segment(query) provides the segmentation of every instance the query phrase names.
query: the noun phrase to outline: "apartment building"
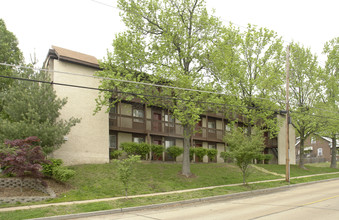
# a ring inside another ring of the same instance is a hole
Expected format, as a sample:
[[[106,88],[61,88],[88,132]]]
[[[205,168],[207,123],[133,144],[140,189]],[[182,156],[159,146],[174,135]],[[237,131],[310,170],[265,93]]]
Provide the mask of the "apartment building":
[[[101,163],[105,163],[109,162],[109,152],[118,149],[121,143],[128,142],[144,142],[152,144],[160,144],[167,148],[174,145],[179,147],[183,147],[183,129],[179,121],[173,118],[169,111],[155,106],[148,106],[136,101],[122,101],[116,104],[115,107],[110,109],[108,114],[105,108],[93,115],[96,105],[95,99],[98,97],[98,91],[84,87],[96,88],[100,85],[100,80],[92,77],[95,72],[100,70],[97,59],[95,57],[55,46],[52,46],[44,63],[44,68],[50,70],[51,77],[54,82],[71,85],[75,85],[78,87],[53,85],[58,97],[68,97],[68,102],[61,113],[61,118],[65,118],[74,117],[81,118],[81,123],[75,126],[67,137],[65,137],[66,142],[56,151],[50,156],[63,159],[66,164]],[[229,121],[220,113],[208,112],[201,116],[200,122],[196,126],[197,132],[191,139],[192,147],[199,147],[217,149],[219,154],[225,150],[225,145],[223,141],[223,137],[226,132],[230,130]],[[286,144],[285,123],[281,123],[281,129],[277,137],[273,139],[269,139],[267,134],[265,134],[266,142],[265,140],[266,147],[264,153],[269,153],[274,155],[273,163],[285,164],[285,148]],[[290,126],[290,155],[294,155],[295,137],[294,129]],[[182,156],[175,158],[170,158],[170,155],[164,154],[161,160],[168,161],[182,161]],[[295,157],[290,157],[290,163],[295,165]],[[215,159],[216,162],[225,162],[218,156]],[[202,162],[208,162],[207,155]],[[285,118],[280,115],[276,115],[282,120]]]

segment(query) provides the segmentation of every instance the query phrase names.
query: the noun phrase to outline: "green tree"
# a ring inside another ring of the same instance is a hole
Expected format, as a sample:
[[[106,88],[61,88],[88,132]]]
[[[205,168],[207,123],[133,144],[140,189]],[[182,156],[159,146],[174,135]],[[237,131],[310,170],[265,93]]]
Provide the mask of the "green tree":
[[[246,135],[243,128],[239,127],[232,129],[232,131],[227,133],[225,137],[225,142],[227,146],[227,150],[224,154],[224,159],[230,158],[234,159],[236,164],[240,169],[242,173],[243,177],[243,184],[246,184],[246,178],[248,177],[250,164],[256,159],[262,157],[262,152],[264,149],[264,140],[262,131],[257,128],[254,128],[250,136]]]
[[[60,99],[57,97],[52,85],[43,83],[31,82],[17,80],[13,82],[11,86],[7,91],[4,97],[3,113],[0,118],[0,141],[2,142],[7,139],[11,140],[18,139],[24,139],[30,136],[37,136],[41,141],[41,146],[44,152],[48,154],[52,152],[65,142],[64,137],[66,135],[70,132],[71,127],[75,126],[80,120],[75,118],[71,118],[68,120],[59,119],[61,108],[67,103],[67,99]],[[48,75],[44,72],[35,72],[32,70],[27,69],[18,73],[23,78],[34,80],[48,81]]]
[[[191,89],[211,90],[211,85],[204,80],[210,71],[207,67],[210,48],[214,46],[214,42],[219,36],[221,24],[219,20],[208,14],[204,0],[181,0],[177,1],[165,0],[148,1],[118,0],[118,6],[122,11],[121,16],[128,30],[115,36],[113,43],[114,51],[108,54],[107,59],[100,65],[104,70],[97,74],[101,76],[138,82],[143,82],[147,81],[152,83]],[[148,104],[158,106],[169,109],[175,119],[180,122],[183,128],[184,140],[184,147],[182,173],[185,177],[191,175],[189,154],[190,138],[195,133],[195,126],[200,119],[200,115],[208,108],[204,103],[207,99],[207,93],[201,93],[184,90],[178,90],[167,88],[157,88],[139,84],[137,85],[114,81],[103,80],[100,88],[107,89],[117,88],[120,92],[111,106],[122,99],[130,100],[136,97],[127,94],[138,94],[137,98]],[[109,101],[112,96],[111,92],[103,92],[98,99],[98,111],[102,105],[110,105]],[[164,98],[151,98],[149,94]]]
[[[133,174],[134,165],[141,160],[139,155],[131,155],[127,158],[122,160],[113,160],[113,161],[117,166],[117,171],[120,179],[124,186],[125,191],[125,195],[127,198],[128,194],[128,186],[131,178]]]
[[[175,159],[183,153],[183,148],[182,148],[175,146],[171,146],[167,148],[166,151],[174,160],[175,161],[177,160]]]
[[[232,26],[223,29],[222,38],[212,52],[213,62],[211,67],[213,70],[216,84],[220,85],[220,89],[226,94],[234,97],[231,104],[242,107],[233,108],[233,111],[244,117],[242,121],[247,128],[247,135],[251,135],[252,127],[260,122],[262,127],[270,130],[271,134],[275,134],[278,128],[274,110],[278,109],[276,100],[282,100],[282,93],[284,65],[284,56],[281,38],[274,32],[265,28],[259,28],[248,24],[247,31],[241,32]]]
[[[322,76],[323,88],[326,90],[322,97],[322,101],[318,108],[317,114],[322,116],[322,118],[324,125],[320,127],[320,134],[324,136],[330,137],[332,140],[332,146],[331,151],[332,155],[331,158],[331,163],[330,167],[335,168],[337,167],[336,154],[337,154],[336,143],[339,133],[339,109],[338,105],[339,101],[339,36],[327,42],[324,46],[323,53],[327,55],[327,59],[324,70]]]
[[[15,64],[15,65],[22,64],[23,62],[23,57],[22,53],[18,47],[18,41],[17,39],[13,33],[7,30],[4,20],[0,19],[0,63]],[[3,97],[5,92],[13,81],[13,80],[6,78],[4,78],[0,77],[0,112],[2,111],[2,107]],[[12,76],[16,74],[15,70],[13,70],[13,68],[7,66],[1,65],[0,66],[0,75],[5,76]]]
[[[318,130],[320,121],[319,118],[314,116],[316,112],[314,106],[320,101],[319,97],[321,96],[320,87],[321,89],[320,76],[321,71],[318,64],[317,57],[311,53],[310,49],[302,47],[297,43],[291,43],[290,68],[290,105],[292,124],[296,130],[300,138],[300,157],[299,164],[300,168],[304,168],[304,140]]]

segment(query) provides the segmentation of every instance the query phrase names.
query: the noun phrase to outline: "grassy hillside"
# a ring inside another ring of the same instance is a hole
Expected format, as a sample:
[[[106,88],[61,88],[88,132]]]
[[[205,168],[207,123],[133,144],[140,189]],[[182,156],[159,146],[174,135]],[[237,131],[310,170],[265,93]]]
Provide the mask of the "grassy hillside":
[[[236,166],[229,164],[218,164],[214,163],[206,164],[191,164],[191,170],[194,175],[192,178],[186,178],[179,175],[181,168],[181,164],[177,163],[153,163],[143,162],[136,165],[135,172],[130,185],[129,195],[146,194],[148,193],[161,192],[210,186],[238,183],[242,183],[242,177],[240,171]],[[79,200],[97,198],[124,196],[124,190],[117,176],[115,164],[104,164],[100,165],[82,165],[70,167],[76,171],[76,175],[68,182],[75,188],[66,194],[66,198],[60,200],[67,201],[71,198],[75,200]],[[280,178],[279,177],[261,172],[253,169],[248,181],[253,181]]]

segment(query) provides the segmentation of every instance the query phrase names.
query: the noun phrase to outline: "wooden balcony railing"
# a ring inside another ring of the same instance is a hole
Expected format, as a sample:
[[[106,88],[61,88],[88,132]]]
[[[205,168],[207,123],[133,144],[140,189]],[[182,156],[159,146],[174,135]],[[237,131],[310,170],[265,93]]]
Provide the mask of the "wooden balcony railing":
[[[142,118],[119,114],[114,114],[110,113],[109,120],[109,126],[111,130],[130,132],[137,133],[149,133],[154,135],[167,136],[179,137],[183,137],[183,128],[181,124],[167,121]],[[197,133],[194,134],[193,138],[196,139],[201,140],[218,142],[222,142],[225,130],[219,129],[215,129],[198,126],[196,126]]]

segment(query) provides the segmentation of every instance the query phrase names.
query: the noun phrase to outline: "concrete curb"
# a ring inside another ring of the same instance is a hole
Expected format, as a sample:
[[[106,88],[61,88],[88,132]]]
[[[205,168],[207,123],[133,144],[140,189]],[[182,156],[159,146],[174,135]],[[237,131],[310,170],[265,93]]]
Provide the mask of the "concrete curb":
[[[149,209],[164,208],[162,207],[176,206],[180,205],[182,206],[197,203],[226,200],[231,200],[243,198],[260,195],[274,193],[274,192],[285,191],[291,188],[293,188],[319,183],[332,181],[339,180],[339,178],[332,178],[334,179],[329,179],[310,182],[296,184],[278,187],[256,190],[246,192],[242,192],[230,194],[207,197],[196,199],[186,200],[182,201],[165,203],[148,205],[135,207],[123,208],[109,210],[81,213],[66,215],[48,217],[36,218],[30,220],[64,220],[69,219],[89,217],[101,215],[106,215],[119,213],[123,213],[137,211]]]

